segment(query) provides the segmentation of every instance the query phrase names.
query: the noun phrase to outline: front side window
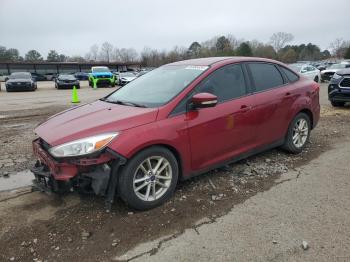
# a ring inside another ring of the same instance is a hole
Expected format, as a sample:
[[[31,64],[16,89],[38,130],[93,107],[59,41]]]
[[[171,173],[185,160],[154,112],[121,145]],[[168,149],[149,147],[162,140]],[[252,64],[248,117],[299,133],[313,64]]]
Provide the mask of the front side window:
[[[249,63],[248,65],[252,75],[253,80],[255,84],[256,92],[264,91],[270,89],[280,86],[282,86],[284,83],[282,76],[278,70],[275,65],[271,64],[263,63]]]
[[[219,69],[215,71],[208,77],[199,85],[197,93],[207,92],[216,95],[218,98],[218,102],[221,102],[229,100],[240,97],[246,94],[246,88],[243,71],[241,65],[236,64],[234,65],[229,65]]]
[[[147,107],[158,107],[167,103],[175,97],[208,68],[207,66],[167,65],[169,66],[163,66],[148,73],[134,80],[110,95],[104,101],[113,103],[122,102],[136,104]]]

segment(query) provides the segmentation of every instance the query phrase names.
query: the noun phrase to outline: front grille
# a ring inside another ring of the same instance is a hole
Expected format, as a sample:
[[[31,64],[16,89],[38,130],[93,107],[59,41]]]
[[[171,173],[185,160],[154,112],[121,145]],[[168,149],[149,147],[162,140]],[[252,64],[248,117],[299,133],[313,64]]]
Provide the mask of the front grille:
[[[344,78],[340,83],[340,87],[345,87],[350,88],[350,78]]]
[[[102,86],[106,86],[110,85],[110,81],[108,80],[99,80],[97,83],[97,85]]]
[[[106,75],[101,75],[97,76],[97,78],[110,78],[110,76]]]
[[[335,75],[334,74],[334,72],[327,72],[325,73],[324,74],[324,75],[331,76]]]
[[[66,80],[63,82],[68,83],[74,83],[76,81],[74,80]]]

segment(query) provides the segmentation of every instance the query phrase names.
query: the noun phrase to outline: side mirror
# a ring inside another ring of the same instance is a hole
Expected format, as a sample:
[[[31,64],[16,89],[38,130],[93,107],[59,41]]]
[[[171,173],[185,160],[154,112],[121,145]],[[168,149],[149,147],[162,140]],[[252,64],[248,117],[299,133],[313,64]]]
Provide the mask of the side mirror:
[[[214,95],[209,93],[198,93],[193,96],[191,101],[194,108],[205,108],[212,107],[216,106],[217,102],[217,96]]]
[[[305,69],[301,70],[301,73],[306,73],[307,71],[308,70]]]

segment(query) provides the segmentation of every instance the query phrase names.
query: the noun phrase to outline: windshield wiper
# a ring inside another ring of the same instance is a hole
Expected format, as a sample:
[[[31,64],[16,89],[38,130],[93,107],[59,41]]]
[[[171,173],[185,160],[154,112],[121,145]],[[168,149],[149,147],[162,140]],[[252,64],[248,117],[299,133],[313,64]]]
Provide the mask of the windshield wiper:
[[[114,101],[112,100],[108,100],[107,98],[103,98],[99,100],[110,103],[123,105],[130,106],[145,108],[146,108],[146,106],[141,104],[136,103],[128,101],[124,101],[118,100]]]

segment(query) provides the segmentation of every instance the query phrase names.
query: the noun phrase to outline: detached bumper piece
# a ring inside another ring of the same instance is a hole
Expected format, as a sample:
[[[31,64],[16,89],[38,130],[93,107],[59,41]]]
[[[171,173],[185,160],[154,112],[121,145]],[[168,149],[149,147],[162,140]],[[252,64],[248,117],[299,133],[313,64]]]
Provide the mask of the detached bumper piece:
[[[107,149],[94,156],[82,158],[71,158],[62,160],[54,159],[47,151],[49,145],[40,139],[33,140],[33,150],[38,159],[35,165],[31,170],[35,174],[34,187],[42,192],[55,192],[61,194],[69,192],[77,191],[81,193],[91,193],[97,195],[106,197],[106,206],[109,212],[114,201],[118,178],[118,173],[120,166],[126,163],[126,158],[107,148]]]

